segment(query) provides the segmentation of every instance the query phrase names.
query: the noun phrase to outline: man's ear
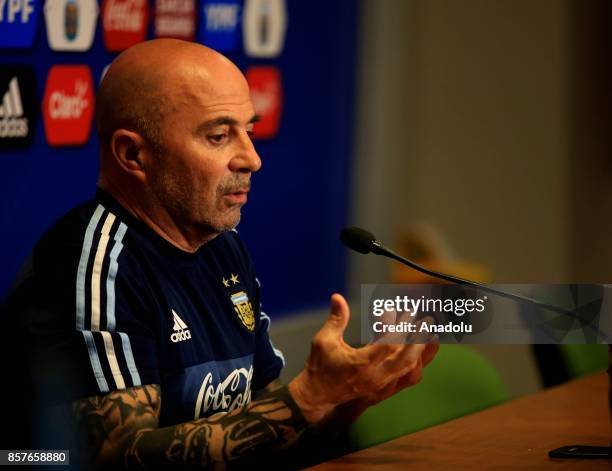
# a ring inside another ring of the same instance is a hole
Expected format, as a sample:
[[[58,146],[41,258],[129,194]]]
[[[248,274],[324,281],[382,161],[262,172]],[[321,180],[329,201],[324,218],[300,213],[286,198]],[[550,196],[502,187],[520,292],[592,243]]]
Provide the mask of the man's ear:
[[[116,129],[112,135],[110,142],[112,156],[120,167],[126,172],[141,179],[144,178],[144,172],[147,162],[149,147],[146,140],[138,133],[124,129]]]

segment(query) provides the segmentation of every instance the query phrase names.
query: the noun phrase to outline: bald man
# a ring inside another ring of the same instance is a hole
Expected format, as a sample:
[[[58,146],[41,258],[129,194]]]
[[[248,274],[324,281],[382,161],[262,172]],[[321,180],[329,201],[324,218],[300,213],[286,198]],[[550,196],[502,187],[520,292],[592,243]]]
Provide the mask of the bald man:
[[[285,387],[277,382],[284,360],[268,338],[269,319],[260,308],[260,286],[246,250],[235,231],[254,175],[262,164],[250,138],[256,118],[244,76],[228,59],[202,45],[174,40],[153,40],[128,49],[113,62],[99,89],[95,119],[101,143],[99,188],[96,197],[65,215],[36,245],[32,267],[9,304],[23,321],[21,335],[27,339],[34,392],[41,414],[67,410],[81,440],[80,449],[95,466],[152,467],[165,464],[223,467],[298,456],[290,451],[314,447],[334,422],[354,420],[365,408],[420,380],[421,368],[432,359],[437,346],[373,344],[355,350],[342,341],[350,310],[342,295],[332,295],[329,317],[314,338],[305,369]]]

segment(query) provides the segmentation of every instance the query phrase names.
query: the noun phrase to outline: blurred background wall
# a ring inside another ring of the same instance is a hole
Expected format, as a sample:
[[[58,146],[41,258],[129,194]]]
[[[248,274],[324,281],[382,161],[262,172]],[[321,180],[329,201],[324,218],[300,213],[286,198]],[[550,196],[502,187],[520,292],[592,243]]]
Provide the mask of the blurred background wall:
[[[425,222],[439,232],[460,258],[483,265],[489,281],[508,283],[609,282],[612,278],[612,179],[610,78],[610,3],[605,1],[539,0],[462,0],[365,0],[362,5],[355,147],[356,158],[352,195],[352,222],[370,229],[378,238],[393,245],[408,225]],[[477,346],[499,369],[513,396],[537,390],[541,385],[531,346]],[[388,280],[390,266],[384,258],[351,254],[349,292],[356,301],[361,283]],[[312,334],[325,316],[324,311],[301,317],[299,323],[275,325],[276,343],[287,351],[297,344],[291,332]],[[307,350],[291,351],[287,378],[300,367]],[[358,325],[352,323],[349,338],[358,342]],[[353,302],[353,314],[359,306]]]

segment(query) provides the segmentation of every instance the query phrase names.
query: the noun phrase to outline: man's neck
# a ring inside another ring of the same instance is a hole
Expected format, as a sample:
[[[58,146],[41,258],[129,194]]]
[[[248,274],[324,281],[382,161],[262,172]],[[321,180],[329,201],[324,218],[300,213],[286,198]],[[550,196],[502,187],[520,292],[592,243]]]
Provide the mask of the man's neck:
[[[117,202],[133,216],[145,224],[158,235],[171,244],[183,251],[190,253],[194,253],[203,245],[214,238],[219,234],[212,234],[202,237],[195,236],[187,231],[181,230],[178,225],[172,218],[168,212],[162,209],[159,205],[151,204],[144,204],[136,198],[132,197],[124,191],[113,185],[109,185],[107,182],[99,181],[99,187],[110,194]]]

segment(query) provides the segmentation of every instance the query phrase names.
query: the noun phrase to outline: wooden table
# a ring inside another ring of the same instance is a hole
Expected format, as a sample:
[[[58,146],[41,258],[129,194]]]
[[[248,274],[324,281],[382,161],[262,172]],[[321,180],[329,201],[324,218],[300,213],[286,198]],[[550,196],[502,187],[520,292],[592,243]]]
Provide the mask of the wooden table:
[[[425,469],[429,470],[480,469],[612,469],[612,460],[550,459],[547,453],[552,449],[572,444],[609,445],[611,435],[607,400],[608,390],[608,378],[605,372],[580,379],[461,418],[320,464],[312,469],[320,470]]]

